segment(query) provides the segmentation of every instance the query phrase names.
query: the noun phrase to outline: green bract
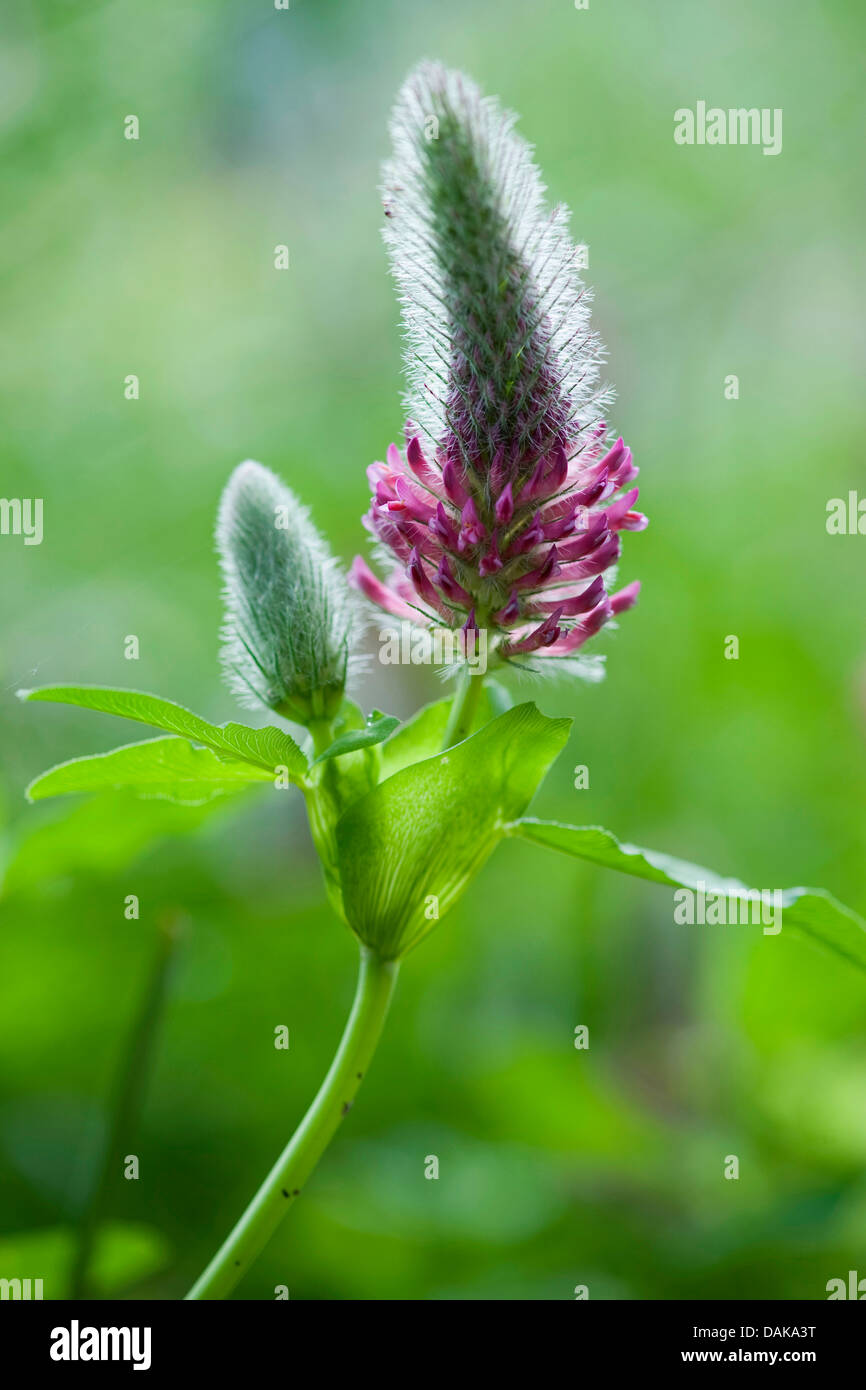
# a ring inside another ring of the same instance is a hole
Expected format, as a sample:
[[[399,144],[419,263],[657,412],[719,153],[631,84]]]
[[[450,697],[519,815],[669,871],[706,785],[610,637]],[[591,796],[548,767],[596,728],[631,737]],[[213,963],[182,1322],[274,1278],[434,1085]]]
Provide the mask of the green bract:
[[[465,889],[505,833],[508,823],[525,810],[548,768],[566,742],[571,720],[545,718],[533,704],[523,704],[494,719],[487,727],[452,749],[402,769],[348,809],[337,825],[336,838],[345,917],[361,940],[385,959],[400,957],[420,941]]]
[[[453,703],[451,699],[443,699],[423,707],[409,720],[383,745],[381,759],[381,781],[403,768],[433,755],[442,750]],[[477,707],[467,732],[472,734],[482,728],[497,715],[505,712],[511,705],[509,694],[492,680],[488,680],[481,691]],[[471,677],[475,682],[480,677]]]

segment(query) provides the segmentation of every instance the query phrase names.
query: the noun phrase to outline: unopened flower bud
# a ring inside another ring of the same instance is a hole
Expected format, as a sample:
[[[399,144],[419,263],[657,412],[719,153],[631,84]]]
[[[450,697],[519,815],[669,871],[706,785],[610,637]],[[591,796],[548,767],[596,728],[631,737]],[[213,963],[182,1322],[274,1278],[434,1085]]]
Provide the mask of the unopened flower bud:
[[[254,461],[241,463],[230,477],[220,503],[216,537],[225,586],[226,617],[222,633],[221,661],[230,686],[247,707],[263,705],[301,724],[333,719],[342,703],[349,660],[349,636],[353,615],[353,599],[343,574],[310,519],[309,512],[275,474]]]

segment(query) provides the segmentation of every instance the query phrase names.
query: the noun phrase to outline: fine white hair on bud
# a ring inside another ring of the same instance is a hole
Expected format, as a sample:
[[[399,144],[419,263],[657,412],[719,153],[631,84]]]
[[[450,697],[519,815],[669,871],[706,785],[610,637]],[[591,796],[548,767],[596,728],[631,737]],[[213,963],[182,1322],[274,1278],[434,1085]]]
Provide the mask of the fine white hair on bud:
[[[394,153],[383,169],[383,194],[387,219],[384,235],[401,300],[407,337],[408,412],[427,442],[473,473],[484,474],[498,455],[504,473],[520,472],[558,444],[573,453],[603,419],[613,391],[597,384],[604,349],[590,326],[590,290],[581,280],[577,252],[568,235],[568,208],[545,206],[545,190],[529,144],[514,131],[515,117],[480,91],[467,75],[427,60],[412,70],[397,99],[389,126]]]
[[[309,511],[277,476],[257,462],[245,461],[234,470],[222,495],[215,536],[224,582],[225,620],[222,630],[221,663],[230,687],[248,708],[263,705],[304,725],[319,719],[332,719],[341,705],[350,661],[349,648],[355,608],[344,574],[310,519]]]

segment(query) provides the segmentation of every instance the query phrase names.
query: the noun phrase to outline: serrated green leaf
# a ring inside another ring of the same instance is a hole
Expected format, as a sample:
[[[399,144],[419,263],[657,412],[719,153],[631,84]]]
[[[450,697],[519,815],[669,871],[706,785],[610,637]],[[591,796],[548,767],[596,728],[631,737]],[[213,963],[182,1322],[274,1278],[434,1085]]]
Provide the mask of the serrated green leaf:
[[[354,804],[344,813],[336,828],[337,851],[345,917],[359,938],[387,958],[397,958],[415,945],[458,898],[505,833],[507,824],[525,810],[544,774],[565,743],[571,720],[545,718],[533,704],[524,704],[498,717],[476,734],[444,753],[403,768]]]
[[[257,730],[235,722],[217,726],[172,701],[143,692],[91,686],[51,685],[17,692],[22,700],[63,703],[123,717],[152,726],[189,739],[214,751],[218,756],[245,761],[274,774],[277,767],[286,767],[289,780],[300,784],[307,770],[307,762],[300,748],[289,735],[272,726]]]
[[[571,855],[644,879],[676,888],[686,888],[739,901],[753,899],[758,890],[750,889],[739,880],[721,877],[712,871],[661,853],[620,843],[613,834],[599,827],[578,827],[524,817],[510,827],[510,833]],[[866,971],[866,922],[856,913],[839,902],[823,889],[798,887],[780,890],[782,927],[793,927],[815,942]]]
[[[363,727],[349,730],[335,739],[333,743],[316,758],[313,765],[319,764],[327,760],[380,744],[391,735],[401,722],[397,717],[383,714],[381,711],[375,710],[369,714]]]
[[[131,789],[139,796],[166,799],[188,805],[199,805],[216,797],[242,790],[252,782],[274,782],[274,773],[250,764],[221,757],[208,748],[194,747],[184,738],[163,737],[121,747],[107,753],[77,758],[57,765],[34,780],[27,789],[27,798],[32,801],[67,793]]]

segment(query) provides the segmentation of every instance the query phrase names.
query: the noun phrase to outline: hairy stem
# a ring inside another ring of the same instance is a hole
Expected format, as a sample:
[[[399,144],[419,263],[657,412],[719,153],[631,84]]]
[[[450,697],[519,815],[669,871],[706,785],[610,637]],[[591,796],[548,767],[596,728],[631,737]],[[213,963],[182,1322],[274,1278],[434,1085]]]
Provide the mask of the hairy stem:
[[[453,701],[443,741],[443,751],[460,742],[467,737],[476,713],[484,682],[482,674],[473,674],[470,666],[464,666],[458,678],[458,688]]]
[[[385,961],[362,945],[359,977],[352,1009],[334,1060],[315,1098],[297,1130],[229,1236],[186,1296],[188,1300],[215,1300],[225,1298],[255,1261],[305,1184],[351,1106],[377,1046],[400,967],[396,961]]]

